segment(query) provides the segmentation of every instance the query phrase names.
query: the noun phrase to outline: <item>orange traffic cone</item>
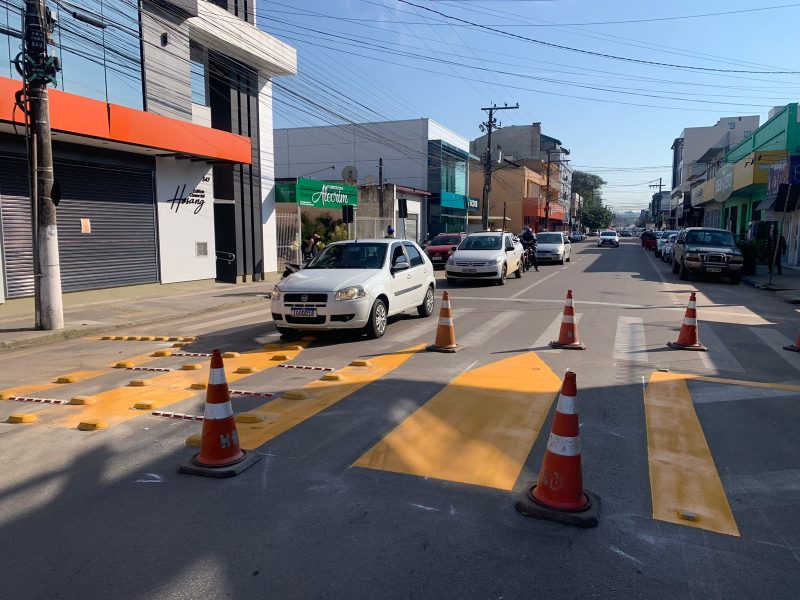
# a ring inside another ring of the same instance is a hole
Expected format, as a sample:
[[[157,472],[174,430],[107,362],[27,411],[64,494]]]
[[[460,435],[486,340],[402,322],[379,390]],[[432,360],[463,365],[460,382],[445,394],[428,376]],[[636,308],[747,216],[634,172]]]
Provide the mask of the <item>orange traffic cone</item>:
[[[577,326],[574,309],[572,290],[568,290],[558,340],[549,342],[550,347],[561,349],[577,349],[583,350],[587,348],[579,340]]]
[[[461,348],[456,343],[455,333],[448,291],[444,291],[436,335],[434,344],[427,347],[427,350],[432,351],[448,353],[458,352]]]
[[[800,331],[798,331],[794,344],[783,346],[783,349],[786,350],[796,352],[800,352]]]
[[[699,337],[696,312],[696,293],[692,292],[689,300],[680,331],[678,340],[675,342],[668,342],[668,346],[674,349],[702,351],[709,350],[699,342]]]
[[[565,377],[552,425],[551,431],[537,483],[527,488],[522,499],[517,502],[515,507],[522,515],[551,520],[582,527],[593,527],[598,525],[600,499],[593,493],[583,488],[579,428],[579,420],[576,403],[577,398],[576,377],[574,372],[568,371]]]
[[[241,450],[224,369],[223,360],[219,350],[214,350],[212,354],[204,415],[200,452],[190,459],[177,467],[179,472],[220,478],[235,476],[261,459],[257,454],[247,454]]]

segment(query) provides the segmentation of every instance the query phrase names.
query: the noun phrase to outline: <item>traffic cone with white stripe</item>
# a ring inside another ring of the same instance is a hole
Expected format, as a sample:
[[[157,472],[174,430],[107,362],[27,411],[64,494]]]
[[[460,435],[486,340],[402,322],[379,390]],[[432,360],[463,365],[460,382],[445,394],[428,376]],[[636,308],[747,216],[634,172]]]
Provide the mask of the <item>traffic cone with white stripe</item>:
[[[699,338],[696,309],[696,294],[692,291],[685,313],[680,331],[678,340],[675,342],[668,342],[668,346],[674,349],[701,351],[709,350],[699,342]]]
[[[800,352],[800,331],[798,331],[794,344],[782,346],[785,351],[786,350],[796,352]]]
[[[568,290],[559,335],[559,339],[548,343],[551,347],[559,349],[569,349],[584,350],[587,348],[579,341],[576,318],[574,308],[572,290]]]
[[[219,350],[214,350],[212,354],[204,415],[200,452],[190,459],[177,467],[179,472],[220,478],[235,476],[259,460],[261,456],[254,454],[247,454],[239,447],[239,439],[230,399],[222,356]]]
[[[444,291],[437,330],[434,344],[427,347],[427,350],[432,351],[448,353],[458,352],[462,348],[456,344],[454,325],[448,291]]]
[[[577,398],[576,376],[574,372],[568,371],[565,377],[552,425],[541,469],[536,484],[527,488],[522,498],[514,506],[523,515],[555,521],[582,527],[595,527],[598,523],[600,499],[593,493],[583,488],[579,426],[579,419],[576,402]]]

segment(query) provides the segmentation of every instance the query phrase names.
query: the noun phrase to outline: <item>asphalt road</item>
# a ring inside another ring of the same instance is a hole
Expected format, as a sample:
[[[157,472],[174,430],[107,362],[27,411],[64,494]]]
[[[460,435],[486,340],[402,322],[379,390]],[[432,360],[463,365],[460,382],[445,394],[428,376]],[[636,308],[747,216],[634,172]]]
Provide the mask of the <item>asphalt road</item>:
[[[152,410],[201,416],[205,392],[190,387],[207,379],[207,357],[150,355],[173,344],[163,341],[77,340],[1,354],[0,389],[12,396],[64,401],[79,395],[95,397],[87,407],[0,400],[0,578],[6,598],[596,598],[797,598],[800,587],[800,427],[800,355],[781,350],[800,327],[797,310],[763,291],[716,281],[681,281],[631,239],[617,248],[596,248],[590,241],[576,244],[570,264],[545,266],[503,286],[463,284],[450,289],[461,353],[436,355],[419,349],[433,340],[437,319],[395,318],[380,341],[327,333],[296,346],[281,342],[267,316],[267,304],[158,324],[158,330],[122,332],[142,336],[198,336],[181,352],[206,353],[215,348],[243,353],[227,362],[231,389],[266,394],[302,390],[298,400],[234,394],[234,412],[256,415],[255,423],[239,423],[241,443],[262,459],[235,479],[217,480],[178,474],[175,466],[197,451],[183,443],[201,424],[152,414]],[[513,504],[535,478],[545,450],[559,383],[568,368],[577,374],[584,485],[602,498],[599,527],[585,530],[519,516]],[[666,342],[676,340],[690,291],[697,291],[701,338],[709,353],[668,350]],[[586,351],[553,351],[567,289],[574,291],[579,333]],[[170,371],[134,371],[110,368],[122,360]],[[95,419],[110,426],[99,431],[78,431],[77,424]],[[6,423],[12,413],[36,414],[33,424]],[[149,380],[150,386],[130,387],[131,379]],[[332,373],[341,379],[320,383],[320,376]],[[202,366],[197,372],[180,369],[189,362]],[[70,373],[74,383],[52,383]],[[369,366],[348,366],[354,360],[369,360]],[[326,370],[284,368],[290,364]],[[233,374],[245,365],[254,373]]]

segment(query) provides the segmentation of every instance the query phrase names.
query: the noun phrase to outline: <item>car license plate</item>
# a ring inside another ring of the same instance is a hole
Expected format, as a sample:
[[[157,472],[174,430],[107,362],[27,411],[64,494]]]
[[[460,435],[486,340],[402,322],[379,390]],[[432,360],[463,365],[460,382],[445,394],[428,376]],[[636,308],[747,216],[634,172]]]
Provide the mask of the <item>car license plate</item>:
[[[442,257],[440,256],[433,256],[431,257],[430,257],[432,261],[441,261],[442,259]]]
[[[464,274],[465,273],[476,273],[477,271],[477,269],[471,268],[467,268],[463,269]]]
[[[714,273],[721,273],[722,271],[722,269],[717,267],[707,267],[706,270],[707,272]]]
[[[291,312],[293,317],[308,318],[312,318],[317,317],[317,308],[293,308]]]

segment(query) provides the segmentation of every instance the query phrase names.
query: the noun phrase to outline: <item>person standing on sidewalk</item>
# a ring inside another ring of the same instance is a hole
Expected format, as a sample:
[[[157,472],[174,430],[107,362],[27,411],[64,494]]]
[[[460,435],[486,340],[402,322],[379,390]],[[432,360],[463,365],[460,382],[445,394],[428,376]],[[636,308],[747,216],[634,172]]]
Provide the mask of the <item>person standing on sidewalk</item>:
[[[783,235],[778,234],[774,225],[772,224],[766,246],[767,250],[768,258],[767,257],[769,273],[772,273],[773,269],[773,262],[777,269],[778,274],[782,274],[781,257],[786,251],[786,241]]]

